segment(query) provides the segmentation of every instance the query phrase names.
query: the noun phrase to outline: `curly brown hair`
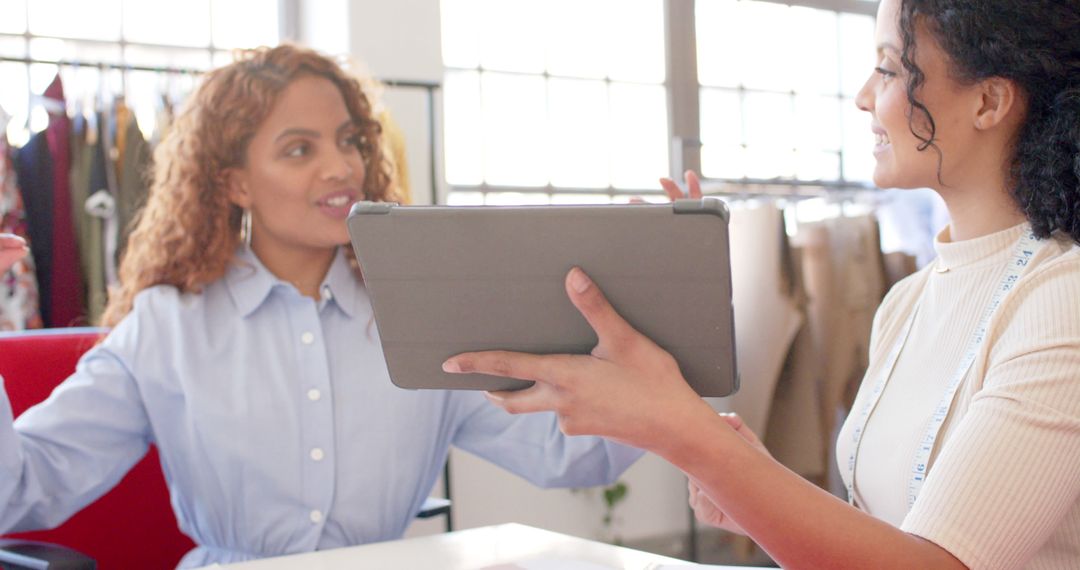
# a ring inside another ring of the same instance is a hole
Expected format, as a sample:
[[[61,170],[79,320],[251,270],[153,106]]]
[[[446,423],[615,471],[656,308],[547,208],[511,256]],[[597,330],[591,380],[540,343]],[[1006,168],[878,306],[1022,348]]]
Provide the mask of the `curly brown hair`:
[[[102,320],[103,326],[114,326],[131,311],[136,294],[155,285],[172,285],[183,293],[196,293],[225,274],[240,244],[241,208],[229,201],[226,179],[227,169],[244,166],[246,150],[259,125],[266,119],[280,94],[297,78],[312,75],[327,78],[339,88],[349,113],[359,128],[358,147],[365,162],[364,199],[375,201],[401,201],[393,181],[393,168],[382,147],[381,128],[361,80],[346,73],[335,61],[309,49],[288,44],[238,51],[235,62],[207,73],[154,153],[153,176],[146,205],[136,216],[119,269],[119,286],[112,289]]]

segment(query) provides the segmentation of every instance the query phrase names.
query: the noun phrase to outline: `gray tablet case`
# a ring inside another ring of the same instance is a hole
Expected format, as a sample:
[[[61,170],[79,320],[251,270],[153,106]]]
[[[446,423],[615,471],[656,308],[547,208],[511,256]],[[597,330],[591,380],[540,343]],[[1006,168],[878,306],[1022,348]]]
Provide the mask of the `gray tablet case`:
[[[702,396],[728,396],[737,389],[727,207],[716,197],[659,204],[576,206],[464,207],[401,206],[389,203],[359,202],[353,206],[347,225],[374,310],[376,324],[392,382],[402,388],[506,390],[528,387],[532,382],[475,374],[457,375],[441,372],[443,360],[460,352],[497,349],[538,353],[590,353],[597,337],[566,296],[564,278],[573,265],[583,267],[627,321],[674,356],[689,384]]]

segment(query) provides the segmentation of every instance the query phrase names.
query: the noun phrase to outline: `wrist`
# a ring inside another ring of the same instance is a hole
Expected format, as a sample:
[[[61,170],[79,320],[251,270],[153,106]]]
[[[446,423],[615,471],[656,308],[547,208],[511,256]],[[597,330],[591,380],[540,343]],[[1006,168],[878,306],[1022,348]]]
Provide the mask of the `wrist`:
[[[654,444],[648,449],[683,470],[702,458],[711,449],[718,445],[723,430],[731,431],[712,408],[704,400],[698,399],[694,406],[681,408],[675,413],[667,413],[663,415],[662,425],[653,431],[656,436]]]

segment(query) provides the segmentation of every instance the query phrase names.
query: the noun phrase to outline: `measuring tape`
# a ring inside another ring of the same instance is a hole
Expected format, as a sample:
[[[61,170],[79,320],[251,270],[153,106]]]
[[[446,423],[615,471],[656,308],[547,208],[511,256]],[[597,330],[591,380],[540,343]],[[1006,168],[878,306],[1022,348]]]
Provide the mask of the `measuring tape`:
[[[959,366],[951,378],[943,396],[935,408],[929,425],[916,450],[907,487],[908,509],[912,507],[925,481],[927,466],[936,441],[950,409],[956,392],[976,359],[980,348],[985,341],[990,320],[1006,296],[1014,287],[1040,245],[1029,227],[1014,247],[1002,278],[982,316],[966,350]],[[894,370],[903,348],[910,334],[926,290],[925,286],[911,314],[906,321],[898,339],[886,358],[886,363],[872,391],[858,416],[852,434],[852,449],[847,462],[847,488],[849,504],[854,505],[854,482],[856,462],[860,443],[870,416],[873,412]]]

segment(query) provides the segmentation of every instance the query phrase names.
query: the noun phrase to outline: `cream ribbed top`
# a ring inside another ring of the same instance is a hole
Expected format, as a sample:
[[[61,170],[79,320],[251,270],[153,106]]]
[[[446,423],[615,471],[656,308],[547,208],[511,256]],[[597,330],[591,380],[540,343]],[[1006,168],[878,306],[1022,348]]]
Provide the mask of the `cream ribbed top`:
[[[1022,225],[991,235],[951,244],[947,227],[936,239],[938,261],[897,284],[885,298],[875,318],[870,366],[851,413],[838,438],[837,457],[846,481],[853,426],[920,295],[924,299],[891,378],[867,424],[859,450],[854,486],[857,504],[868,513],[944,547],[971,568],[1080,569],[1080,248],[1066,237],[1053,238],[1042,246],[990,322],[987,338],[957,392],[933,452],[926,481],[910,514],[907,507],[907,490],[917,445],[961,360],[979,320],[999,282],[1013,247],[1027,227]]]

